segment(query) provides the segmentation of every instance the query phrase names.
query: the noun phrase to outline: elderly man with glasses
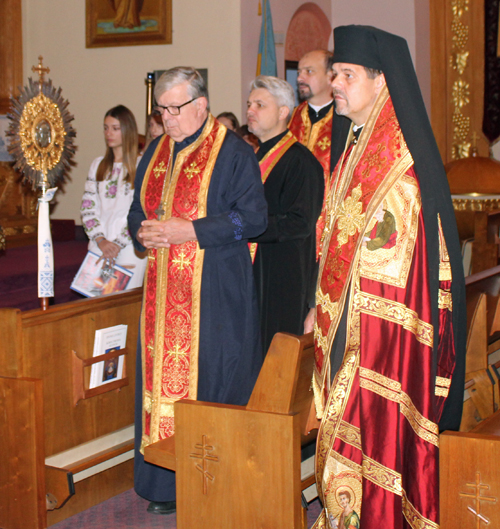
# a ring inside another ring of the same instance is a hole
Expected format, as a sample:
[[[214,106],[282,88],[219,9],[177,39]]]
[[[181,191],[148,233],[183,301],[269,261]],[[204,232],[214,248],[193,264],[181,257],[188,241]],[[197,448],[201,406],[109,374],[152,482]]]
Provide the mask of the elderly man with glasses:
[[[145,280],[137,370],[135,486],[137,493],[150,501],[149,512],[167,514],[175,510],[175,473],[143,461],[143,447],[174,434],[173,402],[185,398],[242,405],[247,403],[262,363],[256,295],[247,240],[264,232],[267,222],[267,207],[258,165],[251,147],[215,119],[209,112],[208,91],[200,74],[192,68],[177,67],[165,72],[155,85],[156,110],[161,113],[166,134],[152,142],[142,159],[137,171],[134,200],[128,217],[130,231],[137,250],[149,249]]]

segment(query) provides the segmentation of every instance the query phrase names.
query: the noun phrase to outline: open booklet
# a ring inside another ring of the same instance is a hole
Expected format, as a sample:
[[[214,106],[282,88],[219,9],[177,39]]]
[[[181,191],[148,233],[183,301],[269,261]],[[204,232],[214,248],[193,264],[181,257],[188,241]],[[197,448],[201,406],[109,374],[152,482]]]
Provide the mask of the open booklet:
[[[95,357],[108,353],[117,352],[116,356],[112,355],[106,360],[92,365],[89,389],[123,378],[124,355],[119,356],[119,350],[124,349],[126,345],[127,325],[117,325],[115,326],[97,330],[95,336],[93,355]]]
[[[104,260],[99,261],[99,256],[93,252],[89,251],[86,256],[70,287],[72,289],[87,297],[94,297],[125,290],[133,275],[133,272],[125,268],[115,264],[111,267],[107,267]]]

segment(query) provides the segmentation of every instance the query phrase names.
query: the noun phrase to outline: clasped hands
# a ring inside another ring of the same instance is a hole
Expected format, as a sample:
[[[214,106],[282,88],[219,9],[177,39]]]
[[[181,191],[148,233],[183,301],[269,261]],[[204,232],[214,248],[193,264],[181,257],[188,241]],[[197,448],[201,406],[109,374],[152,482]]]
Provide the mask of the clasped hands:
[[[197,239],[192,221],[176,217],[173,217],[165,221],[153,220],[143,220],[137,234],[137,239],[145,248],[168,248],[172,245],[182,244],[188,241],[198,240]]]

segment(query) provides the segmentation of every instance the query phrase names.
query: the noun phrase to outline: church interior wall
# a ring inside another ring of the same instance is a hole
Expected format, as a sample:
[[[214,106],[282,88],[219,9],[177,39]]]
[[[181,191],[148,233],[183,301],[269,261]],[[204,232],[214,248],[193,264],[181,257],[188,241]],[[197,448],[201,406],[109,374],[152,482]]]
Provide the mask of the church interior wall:
[[[251,81],[255,78],[257,62],[257,55],[262,21],[262,17],[258,15],[258,1],[240,0],[241,4],[241,55],[242,59],[241,80],[241,116],[244,121],[249,87]],[[305,2],[301,0],[270,0],[271,11],[276,42],[276,56],[278,73],[278,77],[284,77],[284,63],[285,39],[288,26],[296,10]],[[316,0],[315,4],[320,7],[330,20],[332,0]],[[333,46],[333,34],[328,45],[330,50]]]
[[[79,210],[85,182],[89,167],[94,158],[104,154],[105,147],[102,130],[104,113],[110,108],[121,103],[130,108],[136,117],[140,133],[144,132],[146,96],[145,80],[147,72],[181,65],[208,68],[210,98],[212,111],[216,114],[224,110],[240,108],[241,80],[238,74],[241,68],[240,45],[230,45],[240,41],[240,5],[233,0],[217,0],[217,9],[212,1],[186,0],[173,2],[173,45],[144,45],[86,49],[85,44],[85,2],[62,0],[22,0],[23,18],[23,78],[36,77],[31,70],[39,55],[44,56],[44,64],[50,68],[49,76],[56,87],[62,86],[62,96],[70,102],[69,110],[75,117],[73,125],[77,132],[76,144],[78,148],[74,159],[77,165],[71,169],[70,179],[56,197],[58,203],[52,214],[53,218],[73,219],[80,225]]]
[[[364,0],[353,0],[349,2],[342,0],[332,0],[332,26],[352,24],[370,25],[401,36],[407,40],[411,56],[413,60],[426,107],[430,114],[431,102],[430,43],[429,6],[429,0],[413,0],[402,2],[398,0],[381,0],[376,2],[368,2]]]
[[[102,126],[104,113],[113,106],[120,103],[129,107],[136,116],[140,132],[144,132],[145,100],[146,89],[144,82],[147,72],[183,64],[208,69],[211,107],[214,114],[224,111],[232,111],[244,122],[249,83],[255,76],[259,34],[262,19],[258,15],[258,0],[218,0],[214,2],[202,2],[194,0],[173,3],[173,44],[169,45],[108,47],[87,49],[85,45],[85,2],[69,2],[65,0],[22,0],[23,14],[23,63],[24,79],[34,76],[31,69],[40,54],[44,57],[44,64],[52,68],[49,75],[55,86],[63,87],[63,96],[70,101],[70,110],[75,117],[74,126],[77,131],[77,152],[74,159],[77,165],[71,171],[70,180],[58,194],[52,218],[73,218],[79,224],[79,208],[85,180],[91,161],[104,153]],[[418,4],[428,4],[428,0],[414,0],[410,2],[395,0],[380,0],[375,4],[367,0],[316,0],[316,4],[324,11],[332,26],[354,23],[374,25],[401,35],[407,39],[420,77],[419,63],[428,69],[428,62],[418,54],[419,41],[425,44],[425,35],[417,35],[418,25],[423,16]],[[276,51],[279,77],[284,75],[284,47],[286,32],[294,13],[304,2],[300,0],[270,0],[274,30],[277,37]]]

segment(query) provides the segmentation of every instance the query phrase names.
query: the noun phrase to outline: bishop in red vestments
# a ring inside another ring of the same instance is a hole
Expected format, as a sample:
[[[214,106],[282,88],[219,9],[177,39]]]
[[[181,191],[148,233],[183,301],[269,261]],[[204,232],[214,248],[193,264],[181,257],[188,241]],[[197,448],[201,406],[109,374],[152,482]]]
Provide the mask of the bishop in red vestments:
[[[316,295],[316,308],[310,312],[306,328],[315,332],[316,364],[313,382],[317,415],[321,420],[317,443],[316,464],[317,485],[324,508],[314,528],[337,528],[345,509],[355,511],[363,528],[437,528],[439,524],[439,428],[459,428],[463,396],[465,337],[464,279],[455,220],[446,177],[421,96],[406,41],[394,35],[365,26],[344,26],[334,30],[333,87],[336,111],[332,136],[343,140],[344,150],[333,151],[332,160],[337,161],[331,182]]]

